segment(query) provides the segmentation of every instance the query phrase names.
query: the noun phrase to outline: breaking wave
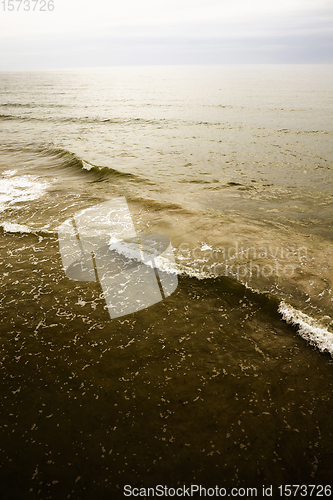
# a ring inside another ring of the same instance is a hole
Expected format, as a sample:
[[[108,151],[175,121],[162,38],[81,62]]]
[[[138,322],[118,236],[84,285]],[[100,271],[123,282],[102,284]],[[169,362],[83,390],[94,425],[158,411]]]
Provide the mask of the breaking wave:
[[[333,358],[333,334],[323,325],[319,323],[319,321],[296,309],[282,300],[278,310],[281,314],[283,319],[289,324],[295,326],[299,335],[322,352],[329,352]],[[330,318],[326,316],[323,320],[330,320]]]

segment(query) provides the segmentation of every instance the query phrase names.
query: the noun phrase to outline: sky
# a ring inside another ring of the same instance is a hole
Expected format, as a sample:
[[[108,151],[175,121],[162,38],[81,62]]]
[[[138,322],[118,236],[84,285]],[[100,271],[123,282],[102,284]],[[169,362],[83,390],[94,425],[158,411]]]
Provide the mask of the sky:
[[[333,0],[139,0],[16,0],[1,0],[0,5],[0,70],[45,69],[123,65],[190,64],[260,64],[291,63],[302,64],[333,63]]]

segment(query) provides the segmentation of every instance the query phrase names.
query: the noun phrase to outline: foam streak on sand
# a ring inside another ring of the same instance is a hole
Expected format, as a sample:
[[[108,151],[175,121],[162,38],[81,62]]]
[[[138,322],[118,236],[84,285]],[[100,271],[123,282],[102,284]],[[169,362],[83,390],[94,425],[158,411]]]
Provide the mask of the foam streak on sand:
[[[333,334],[326,328],[317,321],[304,313],[292,307],[291,305],[287,304],[282,300],[278,309],[284,321],[297,327],[299,335],[322,352],[326,351],[330,353],[333,358]]]

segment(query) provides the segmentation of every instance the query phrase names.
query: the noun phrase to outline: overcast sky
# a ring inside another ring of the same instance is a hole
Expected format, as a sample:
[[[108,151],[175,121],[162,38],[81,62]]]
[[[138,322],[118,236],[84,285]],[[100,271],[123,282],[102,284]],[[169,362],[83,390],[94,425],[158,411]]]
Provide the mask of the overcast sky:
[[[35,69],[144,64],[214,64],[247,63],[333,63],[333,0],[106,0],[50,0],[22,0],[6,0],[0,3],[0,69]],[[46,11],[38,10],[45,5]]]

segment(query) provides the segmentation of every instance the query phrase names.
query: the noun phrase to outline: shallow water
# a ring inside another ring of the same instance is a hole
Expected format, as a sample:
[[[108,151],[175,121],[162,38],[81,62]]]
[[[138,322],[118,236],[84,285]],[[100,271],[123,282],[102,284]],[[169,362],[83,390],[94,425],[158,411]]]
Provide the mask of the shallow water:
[[[143,487],[201,484],[206,487],[258,487],[285,484],[330,484],[332,464],[331,411],[333,334],[332,323],[332,128],[328,117],[332,99],[332,67],[265,67],[159,68],[118,68],[88,72],[2,73],[0,174],[1,372],[2,415],[0,424],[1,498],[123,498],[124,485]],[[59,248],[58,227],[79,211],[125,195],[137,234],[167,235],[173,244],[179,288],[163,301],[136,313],[110,320],[100,283],[72,281],[65,276]]]

